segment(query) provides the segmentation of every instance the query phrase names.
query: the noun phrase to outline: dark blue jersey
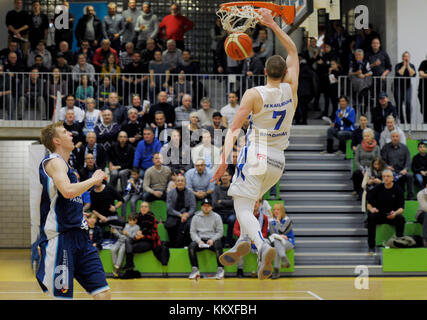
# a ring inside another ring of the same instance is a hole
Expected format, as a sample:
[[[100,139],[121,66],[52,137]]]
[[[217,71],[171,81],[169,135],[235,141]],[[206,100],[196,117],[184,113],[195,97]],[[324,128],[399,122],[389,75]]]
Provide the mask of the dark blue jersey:
[[[83,215],[83,201],[81,195],[71,199],[66,199],[59,191],[54,184],[52,178],[48,176],[45,170],[45,166],[48,161],[57,158],[64,160],[60,155],[54,153],[45,157],[42,161],[39,168],[39,176],[42,187],[42,192],[40,204],[40,226],[42,238],[50,240],[59,234],[77,228],[87,229],[87,223]],[[68,168],[67,175],[71,183],[77,183],[78,181],[73,169],[66,163]]]

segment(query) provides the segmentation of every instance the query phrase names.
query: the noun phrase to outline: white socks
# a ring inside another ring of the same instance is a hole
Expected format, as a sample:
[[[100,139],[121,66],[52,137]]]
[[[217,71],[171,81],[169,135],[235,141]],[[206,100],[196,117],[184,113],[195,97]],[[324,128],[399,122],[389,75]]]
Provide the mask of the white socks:
[[[264,238],[262,236],[261,227],[257,219],[253,213],[256,200],[248,199],[249,198],[234,197],[234,207],[238,221],[240,226],[241,234],[240,238],[244,238],[247,234],[254,243],[258,250],[259,250],[264,242]]]

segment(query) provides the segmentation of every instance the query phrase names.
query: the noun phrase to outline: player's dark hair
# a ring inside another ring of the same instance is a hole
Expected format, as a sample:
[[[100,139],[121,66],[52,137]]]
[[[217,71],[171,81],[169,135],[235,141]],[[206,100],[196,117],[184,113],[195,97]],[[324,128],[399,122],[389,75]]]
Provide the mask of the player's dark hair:
[[[273,55],[267,60],[266,64],[266,68],[267,76],[273,80],[282,80],[284,77],[286,73],[287,69],[286,61],[279,55]]]

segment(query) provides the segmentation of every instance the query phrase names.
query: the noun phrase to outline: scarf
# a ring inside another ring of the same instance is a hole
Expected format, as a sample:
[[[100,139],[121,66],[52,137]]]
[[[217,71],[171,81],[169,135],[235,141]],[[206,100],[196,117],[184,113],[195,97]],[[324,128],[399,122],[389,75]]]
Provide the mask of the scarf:
[[[369,144],[364,140],[363,139],[361,145],[364,151],[368,152],[372,152],[376,146],[377,144],[376,140],[374,138],[370,144]]]

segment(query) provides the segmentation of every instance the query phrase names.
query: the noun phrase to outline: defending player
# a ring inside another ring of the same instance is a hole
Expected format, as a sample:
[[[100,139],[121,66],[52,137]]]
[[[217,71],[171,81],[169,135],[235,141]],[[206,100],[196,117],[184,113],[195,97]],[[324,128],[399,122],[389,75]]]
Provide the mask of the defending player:
[[[92,295],[94,299],[110,299],[111,295],[100,258],[96,248],[90,243],[87,232],[87,223],[83,216],[83,203],[81,194],[93,186],[106,178],[106,174],[101,170],[97,170],[89,180],[78,182],[74,170],[67,164],[70,154],[74,148],[72,134],[65,129],[60,121],[42,129],[41,136],[41,141],[51,153],[42,160],[39,169],[40,181],[42,185],[42,194],[40,206],[40,224],[41,240],[40,245],[41,258],[36,277],[43,291],[48,292],[51,296],[59,298],[73,298],[73,277],[77,280],[88,293]]]
[[[259,12],[261,16],[260,22],[264,25],[270,27],[284,46],[288,54],[286,61],[280,56],[276,55],[269,58],[266,63],[267,85],[248,89],[244,94],[239,108],[226,136],[220,165],[212,179],[218,181],[228,167],[226,162],[239,133],[243,122],[250,116],[250,126],[248,130],[246,146],[241,150],[232,184],[229,189],[228,194],[234,197],[234,207],[242,232],[234,247],[220,257],[221,263],[226,266],[232,265],[238,261],[240,257],[249,254],[252,240],[258,250],[258,279],[266,279],[270,277],[273,269],[272,264],[277,252],[264,239],[260,231],[260,226],[253,214],[253,210],[256,200],[263,196],[282,176],[285,164],[284,151],[288,146],[290,130],[297,105],[297,94],[299,70],[299,64],[297,48],[289,36],[275,23],[269,10],[262,8]]]

